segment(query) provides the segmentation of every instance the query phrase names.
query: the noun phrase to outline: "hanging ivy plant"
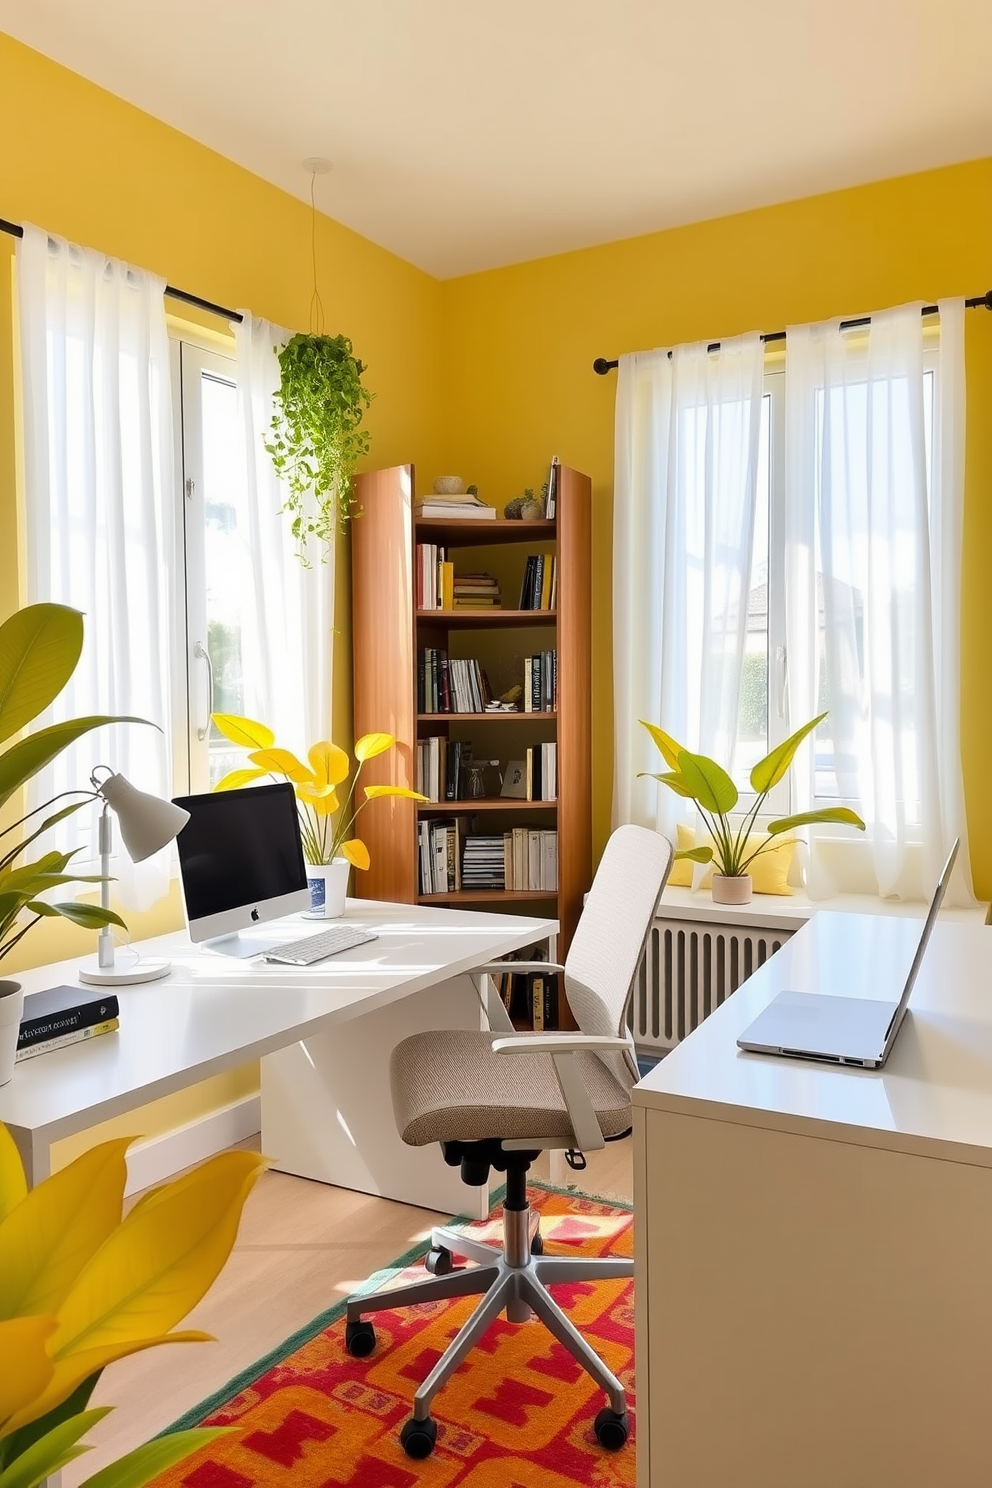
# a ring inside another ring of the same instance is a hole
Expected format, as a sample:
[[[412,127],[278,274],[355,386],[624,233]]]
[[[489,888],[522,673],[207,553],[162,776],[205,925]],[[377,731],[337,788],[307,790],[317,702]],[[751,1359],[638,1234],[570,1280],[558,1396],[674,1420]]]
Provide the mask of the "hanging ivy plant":
[[[369,449],[369,433],[359,427],[374,394],[360,384],[365,365],[354,356],[351,342],[346,335],[295,334],[278,354],[282,383],[274,398],[275,410],[266,447],[277,474],[286,482],[288,494],[284,505],[303,563],[310,538],[329,544],[356,511],[352,479],[357,462]]]

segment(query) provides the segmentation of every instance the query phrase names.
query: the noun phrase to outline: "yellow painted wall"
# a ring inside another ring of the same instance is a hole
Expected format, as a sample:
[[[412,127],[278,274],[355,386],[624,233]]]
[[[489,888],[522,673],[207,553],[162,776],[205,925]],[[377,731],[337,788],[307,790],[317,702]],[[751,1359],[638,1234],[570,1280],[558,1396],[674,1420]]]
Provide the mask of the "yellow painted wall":
[[[615,373],[601,379],[590,370],[593,358],[631,351],[862,312],[910,301],[982,293],[992,285],[992,160],[981,160],[453,280],[444,284],[445,457],[450,468],[473,473],[483,495],[498,504],[527,485],[540,484],[552,453],[592,475],[594,499],[594,580],[592,593],[594,734],[594,837],[597,857],[609,832],[612,782],[611,536]],[[973,867],[978,895],[992,898],[992,775],[986,764],[992,725],[992,690],[988,682],[987,636],[992,632],[992,587],[987,580],[992,554],[992,419],[992,313],[975,309],[966,316],[969,402],[965,550],[962,601],[964,656],[963,746]]]
[[[291,329],[308,329],[312,283],[310,209],[307,205],[19,43],[0,33],[0,217],[29,222],[163,275],[169,283],[234,309],[245,307]],[[368,369],[364,380],[377,396],[366,419],[373,439],[369,463],[382,466],[412,459],[433,469],[439,445],[441,286],[432,278],[321,214],[317,220],[317,269],[328,331],[347,333]],[[11,319],[11,261],[16,240],[0,232],[0,619],[18,606]],[[346,542],[339,547],[334,670],[334,732],[342,740],[350,737],[351,689],[348,557]],[[93,950],[93,937],[61,922],[38,926],[3,964],[4,973]],[[149,1135],[244,1093],[245,1074],[234,1072],[164,1111],[143,1112],[140,1129]],[[128,915],[134,937],[180,926],[183,920],[177,893],[144,916]],[[333,202],[334,173],[317,183],[328,204]]]

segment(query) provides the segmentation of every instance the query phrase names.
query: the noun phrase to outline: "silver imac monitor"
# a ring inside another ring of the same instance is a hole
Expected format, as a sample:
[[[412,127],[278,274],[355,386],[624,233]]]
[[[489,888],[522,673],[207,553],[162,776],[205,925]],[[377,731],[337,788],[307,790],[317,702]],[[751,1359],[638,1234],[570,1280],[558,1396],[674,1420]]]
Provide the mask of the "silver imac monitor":
[[[242,958],[263,954],[276,943],[262,932],[243,934],[274,919],[309,908],[310,899],[294,791],[291,783],[282,782],[234,790],[177,797],[175,801],[190,814],[177,839],[185,913],[191,940],[211,950]]]

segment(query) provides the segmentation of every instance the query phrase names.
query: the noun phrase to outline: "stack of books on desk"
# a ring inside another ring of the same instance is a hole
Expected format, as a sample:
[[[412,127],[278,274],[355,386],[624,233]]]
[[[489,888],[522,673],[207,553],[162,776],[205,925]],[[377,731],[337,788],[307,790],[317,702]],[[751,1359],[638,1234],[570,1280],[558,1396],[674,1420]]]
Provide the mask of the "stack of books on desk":
[[[17,1062],[116,1030],[119,1026],[119,1005],[117,996],[114,992],[92,991],[80,987],[61,986],[25,996],[15,1055]]]

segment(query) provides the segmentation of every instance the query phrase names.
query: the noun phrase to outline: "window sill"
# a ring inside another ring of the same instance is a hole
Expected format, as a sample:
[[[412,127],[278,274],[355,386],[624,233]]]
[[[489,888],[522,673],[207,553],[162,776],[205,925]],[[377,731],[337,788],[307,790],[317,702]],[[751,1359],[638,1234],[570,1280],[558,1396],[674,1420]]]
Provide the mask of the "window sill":
[[[875,896],[847,894],[811,901],[804,889],[796,888],[791,896],[756,894],[747,905],[715,905],[709,891],[667,886],[664,890],[656,918],[727,924],[738,923],[764,928],[795,931],[819,910],[923,918],[927,909],[926,902],[882,900]],[[949,908],[941,911],[941,920],[982,923],[988,906],[982,902],[972,908]]]

